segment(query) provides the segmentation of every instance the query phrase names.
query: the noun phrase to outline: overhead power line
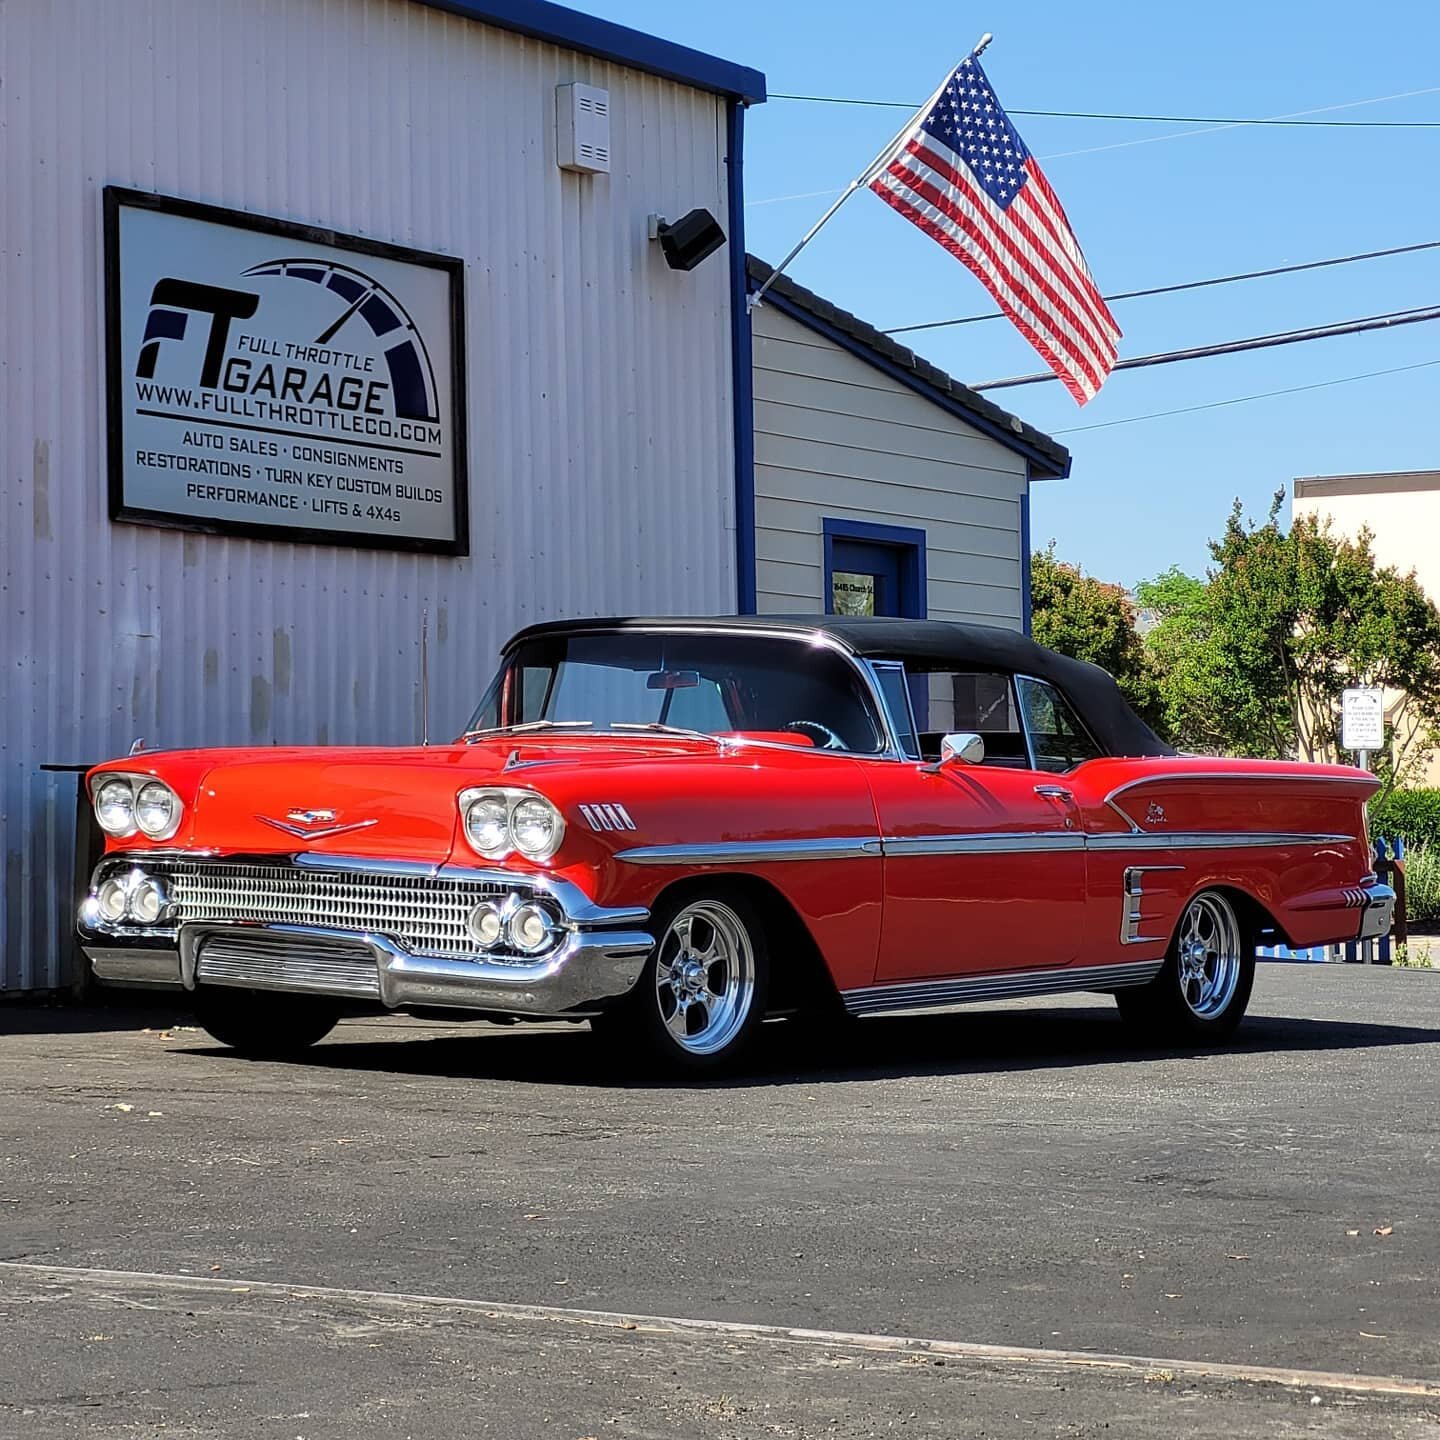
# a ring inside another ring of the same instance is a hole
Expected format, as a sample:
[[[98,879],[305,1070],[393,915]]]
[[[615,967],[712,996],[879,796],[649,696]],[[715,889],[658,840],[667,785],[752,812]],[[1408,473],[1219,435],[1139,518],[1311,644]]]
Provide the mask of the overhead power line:
[[[1324,326],[1306,328],[1119,360],[1114,367],[1115,371],[1140,368],[1274,347],[1440,319],[1440,307],[1428,307],[1388,313]],[[1047,371],[972,385],[967,387],[978,392],[1057,380],[1053,372]]]
[[[1440,241],[1430,241],[1318,260],[1132,291],[1107,294],[1103,298],[1108,302],[1179,292],[1335,266],[1403,254],[1440,248]],[[886,328],[882,333],[894,335],[1005,318],[1003,312],[997,310],[969,316]]]
[[[1341,377],[1326,381],[1256,393],[1207,403],[1051,431],[1055,435],[1066,435],[1105,428],[1109,428],[1204,411],[1266,399],[1352,383],[1362,380],[1440,366],[1440,360],[1433,360]]]
[[[1006,113],[1023,116],[1129,122],[1183,123],[1201,125],[1342,128],[1440,129],[1440,120],[1410,121],[1326,120],[1292,118],[1194,116],[1008,108]],[[768,99],[776,100],[916,111],[918,103],[846,97],[779,93],[771,92]]]

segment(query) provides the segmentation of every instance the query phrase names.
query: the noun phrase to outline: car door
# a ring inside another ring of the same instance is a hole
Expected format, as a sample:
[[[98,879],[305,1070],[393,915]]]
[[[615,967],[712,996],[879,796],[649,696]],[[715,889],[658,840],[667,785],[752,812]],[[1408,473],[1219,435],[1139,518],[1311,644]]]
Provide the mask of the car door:
[[[935,751],[940,733],[968,730],[988,740],[987,763],[972,765],[957,760],[937,768],[921,758],[867,766],[884,852],[884,906],[877,983],[1069,965],[1081,955],[1086,915],[1086,848],[1078,810],[1062,776],[1032,768],[1012,676],[962,676],[938,672],[909,678],[919,742],[911,748]]]

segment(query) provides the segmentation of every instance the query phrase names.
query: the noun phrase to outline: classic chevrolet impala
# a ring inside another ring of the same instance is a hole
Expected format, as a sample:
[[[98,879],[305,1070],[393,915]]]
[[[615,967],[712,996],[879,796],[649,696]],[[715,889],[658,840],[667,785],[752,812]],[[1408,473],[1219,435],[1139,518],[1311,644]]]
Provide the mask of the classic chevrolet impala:
[[[859,1016],[1074,991],[1113,992],[1123,1018],[1149,1036],[1193,1044],[1229,1036],[1249,1002],[1257,942],[1311,945],[1379,934],[1390,925],[1394,895],[1371,871],[1363,805],[1377,782],[1352,768],[1177,756],[1130,710],[1110,676],[1005,631],[940,622],[821,618],[583,620],[532,626],[512,639],[467,731],[452,745],[413,748],[200,750],[143,753],[96,767],[88,785],[107,846],[79,920],[98,977],[188,989],[206,1030],[252,1056],[291,1053],[323,1037],[345,1008],[452,1009],[507,1018],[582,1018],[681,1067],[704,1070],[734,1059],[767,1016],[811,1012]]]

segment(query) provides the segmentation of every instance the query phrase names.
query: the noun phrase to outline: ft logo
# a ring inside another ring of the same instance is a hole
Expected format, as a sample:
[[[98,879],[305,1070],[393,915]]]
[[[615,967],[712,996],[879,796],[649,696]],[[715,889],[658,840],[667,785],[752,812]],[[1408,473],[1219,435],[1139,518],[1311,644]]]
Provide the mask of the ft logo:
[[[202,388],[217,388],[231,321],[252,318],[258,307],[260,298],[257,294],[210,286],[167,276],[158,281],[153,289],[136,374],[141,379],[153,379],[161,341],[184,339],[191,313],[210,315],[209,333],[200,379]]]

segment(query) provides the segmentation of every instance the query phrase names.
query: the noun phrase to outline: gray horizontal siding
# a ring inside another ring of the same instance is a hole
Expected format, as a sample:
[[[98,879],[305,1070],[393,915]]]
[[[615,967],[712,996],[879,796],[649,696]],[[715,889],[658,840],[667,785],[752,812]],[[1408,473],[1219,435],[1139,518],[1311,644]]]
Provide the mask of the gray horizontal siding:
[[[824,609],[823,522],[828,518],[895,524],[926,531],[927,600],[930,616],[1019,626],[1022,622],[1020,502],[1027,486],[1024,459],[888,375],[773,308],[761,307],[754,315],[757,593],[761,611]]]

